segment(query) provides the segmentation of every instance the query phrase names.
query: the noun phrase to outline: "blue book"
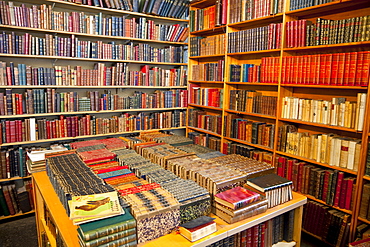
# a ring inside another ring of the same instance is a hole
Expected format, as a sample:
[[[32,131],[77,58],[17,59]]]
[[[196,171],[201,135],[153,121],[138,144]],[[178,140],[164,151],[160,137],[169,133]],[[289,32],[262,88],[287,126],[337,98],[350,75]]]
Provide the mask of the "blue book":
[[[123,175],[127,174],[132,173],[131,170],[127,169],[120,169],[122,170],[117,170],[109,172],[98,174],[96,175],[99,177],[103,179],[111,178],[114,177]]]

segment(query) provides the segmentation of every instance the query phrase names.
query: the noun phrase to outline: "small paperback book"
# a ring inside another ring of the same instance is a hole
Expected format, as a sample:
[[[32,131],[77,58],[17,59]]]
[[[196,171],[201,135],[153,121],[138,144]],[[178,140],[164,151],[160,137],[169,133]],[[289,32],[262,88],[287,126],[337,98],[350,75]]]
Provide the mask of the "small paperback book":
[[[116,191],[110,192],[98,194],[79,196],[73,196],[69,202],[70,212],[70,219],[77,219],[93,217],[107,217],[115,215],[118,215],[122,213],[122,209],[119,203],[118,195]]]
[[[216,223],[214,221],[215,218],[213,218],[206,216],[202,216],[195,219],[180,225],[179,230],[180,234],[192,242],[196,241],[217,231]]]

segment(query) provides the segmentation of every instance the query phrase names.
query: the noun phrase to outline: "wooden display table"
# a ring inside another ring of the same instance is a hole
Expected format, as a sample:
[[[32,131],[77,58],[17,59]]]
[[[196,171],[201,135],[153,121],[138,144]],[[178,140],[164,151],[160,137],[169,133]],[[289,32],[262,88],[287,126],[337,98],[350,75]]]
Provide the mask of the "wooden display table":
[[[39,245],[47,238],[52,246],[57,246],[56,243],[59,239],[64,241],[66,246],[79,246],[76,227],[68,217],[51,184],[48,177],[45,172],[33,173],[34,190],[35,196],[36,220],[38,235]],[[172,233],[151,241],[138,245],[148,247],[161,247],[168,246],[170,242],[171,247],[196,246],[206,246],[227,237],[259,224],[291,210],[295,210],[294,225],[294,238],[297,242],[297,247],[300,247],[300,241],[303,206],[308,199],[304,196],[293,192],[293,200],[268,210],[264,213],[258,215],[233,224],[228,224],[216,216],[210,215],[216,218],[217,227],[218,231],[202,239],[192,243],[179,234]],[[54,227],[52,222],[47,225],[47,221],[54,222]],[[48,216],[51,220],[47,220]]]

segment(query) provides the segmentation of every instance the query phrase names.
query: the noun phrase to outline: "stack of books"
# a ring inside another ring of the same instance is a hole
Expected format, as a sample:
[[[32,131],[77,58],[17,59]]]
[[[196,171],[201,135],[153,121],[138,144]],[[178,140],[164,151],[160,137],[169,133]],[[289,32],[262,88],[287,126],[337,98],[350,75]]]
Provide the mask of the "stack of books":
[[[268,209],[284,203],[292,199],[293,198],[292,193],[292,181],[285,178],[279,176],[273,173],[265,175],[248,179],[245,187],[251,187],[259,192],[264,193],[268,202]]]
[[[216,211],[216,215],[228,223],[231,224],[258,214],[262,213],[266,211],[268,202],[267,199],[262,196],[258,193],[239,186],[236,187],[217,194],[214,196]]]

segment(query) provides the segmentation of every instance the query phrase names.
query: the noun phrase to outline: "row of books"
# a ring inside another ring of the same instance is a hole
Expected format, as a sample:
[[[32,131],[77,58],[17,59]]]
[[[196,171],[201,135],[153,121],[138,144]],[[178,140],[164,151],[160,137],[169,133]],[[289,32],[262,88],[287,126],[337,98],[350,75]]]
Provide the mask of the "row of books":
[[[345,247],[348,243],[349,239],[350,215],[337,210],[320,203],[313,201],[308,201],[308,203],[304,205],[303,220],[302,225],[303,229],[321,238],[324,242],[328,243],[333,246]]]
[[[294,159],[290,159],[282,156],[276,158],[277,166],[277,174],[290,180],[293,182],[293,190],[305,194],[310,195],[326,203],[326,204],[344,209],[351,210],[355,191],[355,187],[356,181],[354,177],[348,176],[341,171],[321,168],[304,162],[300,162]]]
[[[361,145],[361,140],[340,136],[331,133],[315,134],[307,132],[297,132],[302,130],[298,130],[295,126],[289,125],[284,125],[279,128],[278,150],[280,151],[314,160],[314,161],[350,170],[357,170],[359,164]]]
[[[121,96],[117,94],[113,94],[108,90],[100,95],[99,91],[87,91],[85,96],[81,96],[76,92],[56,92],[55,89],[48,88],[46,89],[27,89],[24,94],[13,93],[13,89],[5,89],[5,94],[0,92],[0,115],[11,115],[34,114],[66,112],[91,111],[111,110],[130,109],[159,108],[187,107],[187,90],[177,89],[162,91],[157,90],[152,93],[146,93],[139,91],[134,92],[132,96]]]
[[[0,216],[5,216],[14,215],[20,213],[25,213],[30,211],[34,209],[33,194],[32,182],[28,178],[27,180],[19,179],[7,184],[0,184]]]
[[[51,139],[56,138],[73,137],[102,134],[117,134],[122,132],[144,130],[181,127],[185,125],[185,118],[186,112],[176,110],[172,112],[162,112],[131,114],[126,113],[119,116],[114,116],[110,118],[97,118],[94,116],[88,115],[81,117],[76,116],[68,117],[61,115],[59,119],[49,120],[32,118],[21,120],[2,120],[0,129],[2,138],[2,143],[8,143],[30,141]]]
[[[74,35],[65,38],[49,34],[45,34],[45,38],[35,36],[29,33],[18,35],[13,32],[11,33],[2,32],[0,35],[0,53],[11,54],[36,55],[41,56],[53,56],[70,57],[83,58],[102,59],[125,60],[145,61],[156,62],[183,63],[186,56],[184,56],[184,46],[170,46],[163,48],[157,48],[145,43],[140,43],[135,45],[131,42],[128,44],[116,44],[116,42],[111,42],[107,43],[100,41],[90,41],[79,40],[79,38]]]
[[[291,56],[283,57],[282,64],[282,84],[311,84],[322,85],[345,86],[368,86],[369,77],[370,51],[361,51],[359,52],[341,53],[295,56]]]
[[[280,67],[279,64],[279,57],[262,57],[260,65],[252,64],[231,64],[229,69],[230,77],[230,82],[250,82],[271,83],[278,83],[278,76]]]
[[[290,11],[294,10],[299,9],[305,8],[322,4],[331,2],[334,0],[304,0],[291,0],[290,5]]]
[[[18,147],[19,148],[14,148],[4,149],[0,151],[0,179],[3,179],[17,177],[24,177],[28,175],[29,174],[26,167],[26,162],[27,158],[26,154],[28,150],[28,148]]]
[[[226,136],[232,138],[245,141],[250,143],[267,147],[273,148],[274,143],[275,125],[262,122],[258,122],[250,120],[245,118],[241,118],[236,115],[228,115],[225,117],[226,125],[225,132]]]
[[[224,60],[220,60],[216,63],[209,63],[194,65],[192,65],[192,80],[199,81],[223,81],[224,79],[224,72],[225,62]]]
[[[223,97],[223,89],[217,88],[211,88],[197,87],[196,84],[190,84],[189,89],[189,103],[194,104],[205,106],[218,107],[222,107]]]
[[[267,152],[263,150],[257,148],[231,141],[225,141],[223,144],[224,152],[228,154],[238,154],[242,156],[261,161],[271,165],[273,164],[272,153]]]
[[[218,26],[225,25],[227,21],[227,15],[228,1],[226,0],[221,0],[214,3],[216,4],[202,9],[200,9],[190,10],[189,17],[190,15],[190,22],[189,24],[190,32],[213,28]]]
[[[368,144],[368,148],[366,158],[365,174],[366,176],[370,176],[370,147]]]
[[[360,209],[359,213],[359,217],[363,218],[368,220],[370,217],[369,209],[370,189],[370,185],[369,183],[365,183],[363,186],[363,189],[361,199]]]
[[[368,22],[369,16],[363,16],[359,17],[354,17],[346,19],[336,20],[322,19],[324,18],[317,18],[314,23],[307,20],[300,20],[287,22],[287,47],[300,47],[309,46],[326,45],[346,43],[366,41],[370,40]]]
[[[114,67],[107,66],[103,63],[96,63],[93,69],[84,69],[80,66],[73,67],[69,65],[65,66],[54,66],[53,68],[41,67],[36,68],[25,64],[19,64],[16,66],[12,61],[7,66],[6,62],[0,62],[0,85],[47,85],[70,86],[111,86],[115,85],[124,86],[185,86],[187,81],[187,70],[182,65],[178,68],[169,69],[165,69],[158,67],[151,67],[148,65],[143,65],[139,71],[129,70],[127,63],[117,63]]]
[[[269,96],[265,95],[261,92],[257,92],[254,90],[230,90],[229,109],[237,111],[255,113],[273,116],[276,116],[277,100],[277,96]]]
[[[187,11],[189,3],[181,0],[176,2],[172,1],[161,0],[157,1],[149,0],[151,1],[141,0],[69,0],[66,2],[73,2],[71,3],[81,4],[85,5],[111,9],[116,9],[135,12],[143,13],[162,16],[166,17],[181,18],[185,18],[187,15]]]
[[[196,144],[207,147],[214,150],[219,151],[221,150],[221,139],[210,135],[198,132],[189,132],[188,135],[189,138],[193,140],[194,144]]]
[[[13,2],[8,2],[7,6],[5,0],[1,6],[4,10],[0,18],[1,24],[24,27],[45,29],[50,30],[99,35],[127,37],[145,39],[167,41],[183,41],[187,38],[188,28],[184,27],[179,24],[171,25],[160,24],[143,17],[139,18],[134,17],[130,19],[124,17],[111,16],[103,17],[102,13],[91,15],[80,12],[73,12],[53,11],[51,5],[33,5],[27,8],[25,4],[15,7]],[[22,18],[18,18],[21,14]]]
[[[190,40],[190,56],[202,56],[215,55],[219,55],[225,53],[225,35],[223,34],[219,34],[221,35],[217,35],[205,37],[191,37]]]
[[[210,131],[217,134],[221,135],[222,119],[221,115],[211,115],[204,111],[196,109],[189,109],[188,116],[188,126],[202,129]]]
[[[355,129],[359,131],[363,131],[363,126],[367,93],[357,93],[357,102],[352,102],[343,97],[336,97],[331,100],[313,99],[300,98],[287,96],[283,98],[283,104],[281,116],[282,118],[295,119],[308,122],[318,123]]]
[[[249,29],[231,33],[228,34],[228,53],[235,53],[255,51],[275,49],[279,49],[281,46],[281,39],[282,23],[272,23],[267,26]]]
[[[235,23],[258,18],[266,16],[275,15],[282,12],[284,8],[285,0],[264,0],[260,1],[248,0],[240,1],[234,0],[230,0],[230,17],[229,23]]]

